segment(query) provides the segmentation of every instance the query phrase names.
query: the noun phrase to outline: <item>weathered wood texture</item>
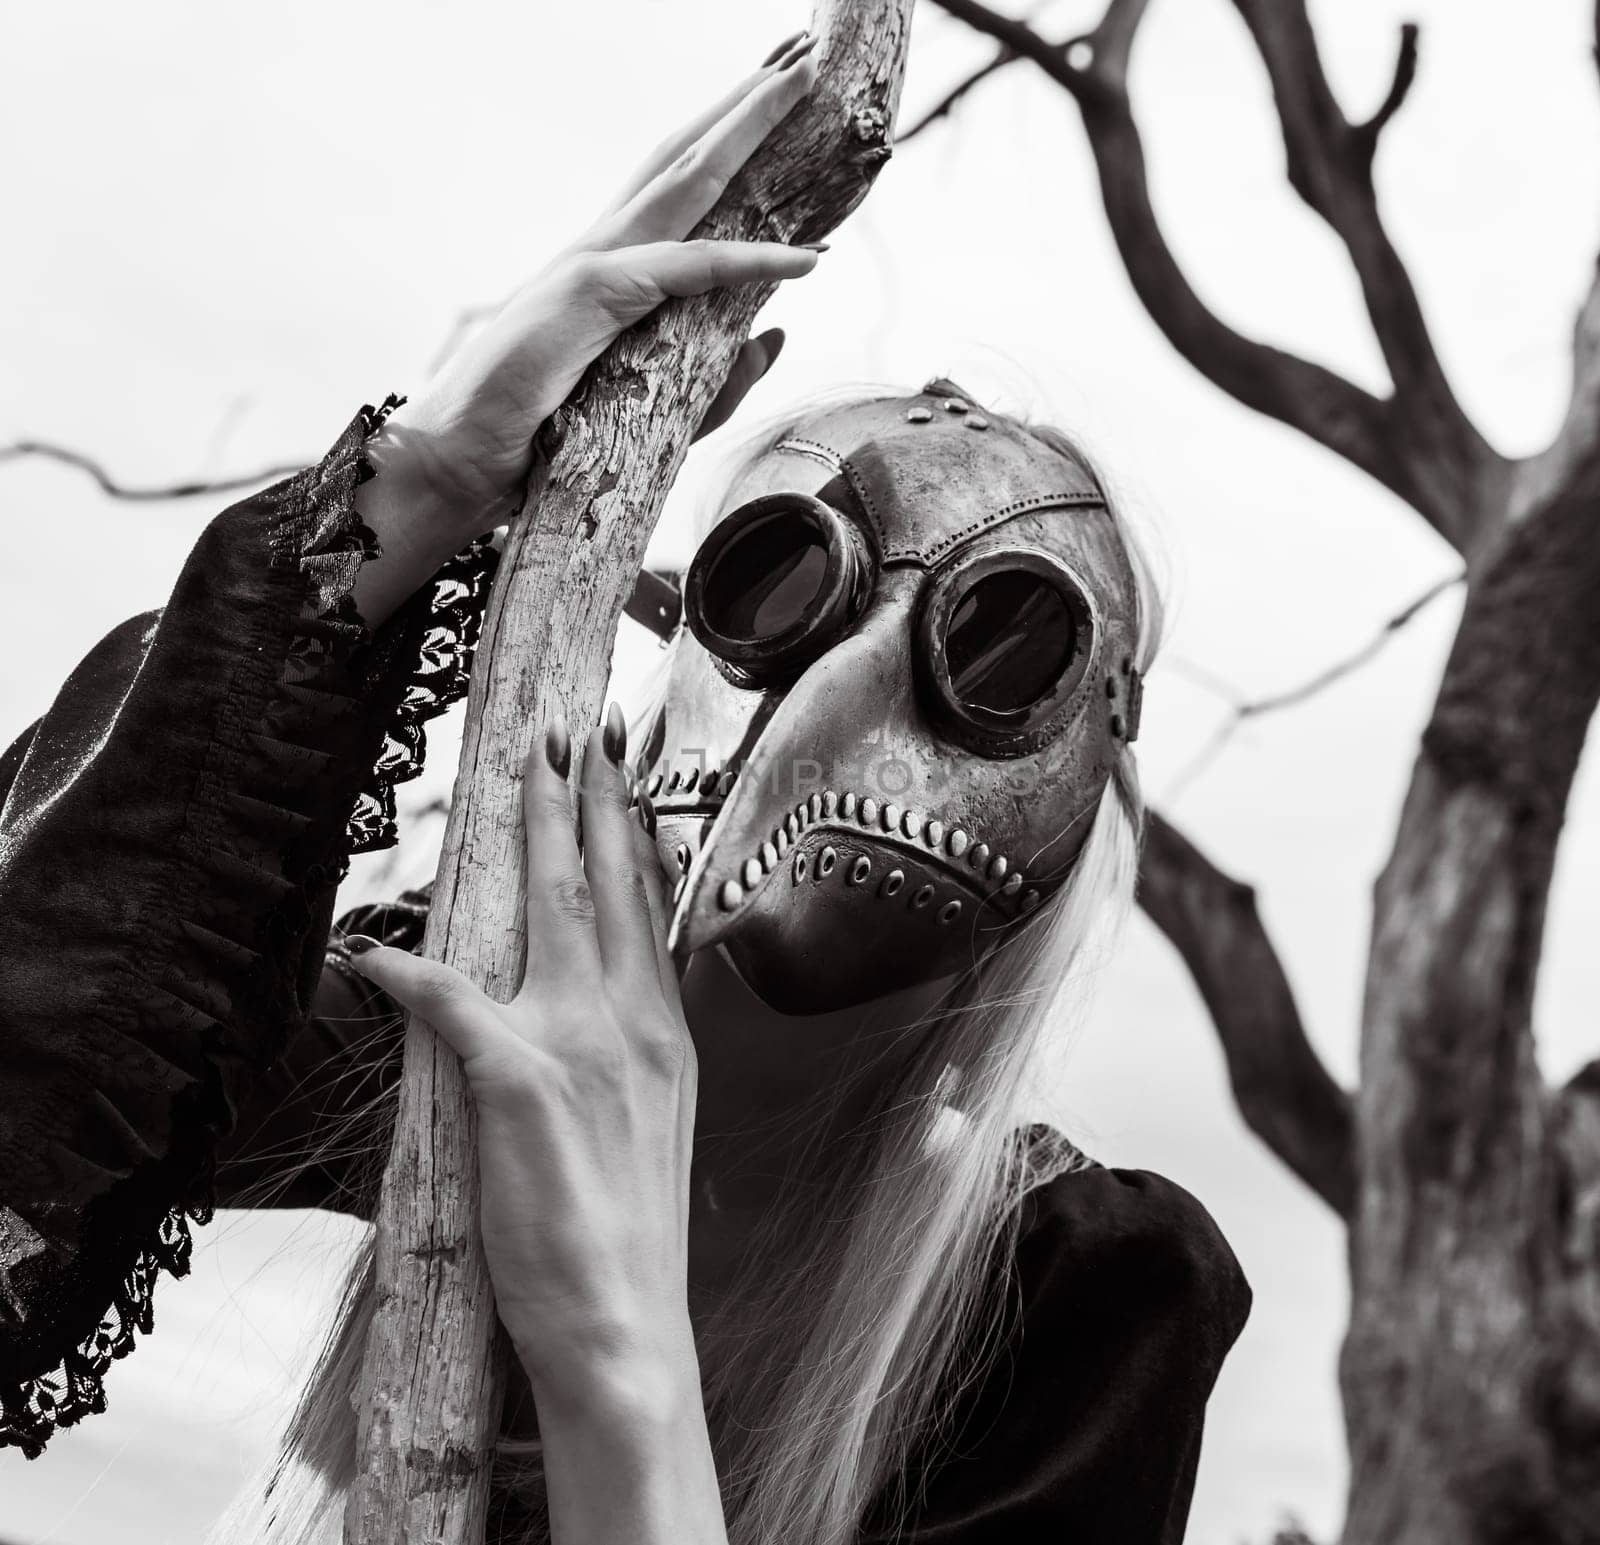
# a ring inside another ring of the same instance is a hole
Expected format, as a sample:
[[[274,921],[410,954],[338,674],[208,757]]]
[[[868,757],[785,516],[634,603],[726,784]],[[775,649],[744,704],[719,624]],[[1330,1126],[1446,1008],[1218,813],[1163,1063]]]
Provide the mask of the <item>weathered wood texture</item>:
[[[445,840],[423,953],[455,965],[497,997],[510,998],[520,982],[526,945],[520,779],[528,749],[557,709],[580,735],[599,713],[617,619],[659,511],[692,436],[768,291],[750,286],[664,307],[650,322],[626,334],[588,375],[561,418],[565,428],[544,488],[512,531],[489,606],[469,699],[456,798]],[[359,1410],[359,1473],[346,1507],[345,1539],[359,1545],[480,1545],[503,1385],[503,1357],[479,1233],[475,1124],[457,1059],[425,1024],[408,1025],[397,1127],[378,1212],[378,1306],[367,1348]],[[818,86],[741,173],[697,235],[799,241],[820,239],[856,206],[886,158],[904,65],[912,0],[822,0],[812,25],[820,37]]]
[[[1353,1313],[1340,1367],[1353,1462],[1344,1545],[1586,1545],[1600,1540],[1600,1062],[1559,1092],[1545,1087],[1535,1060],[1533,1005],[1548,892],[1570,790],[1600,687],[1600,279],[1578,313],[1570,407],[1549,448],[1517,462],[1495,453],[1462,410],[1445,379],[1412,284],[1380,220],[1371,171],[1381,132],[1401,106],[1417,68],[1417,29],[1403,27],[1392,86],[1370,120],[1349,122],[1330,91],[1303,0],[1233,0],[1268,70],[1293,188],[1346,245],[1393,385],[1385,397],[1228,327],[1209,312],[1180,270],[1153,211],[1127,80],[1128,55],[1148,0],[1112,0],[1093,32],[1057,43],[977,0],[936,0],[1018,58],[1032,61],[1076,99],[1095,158],[1110,226],[1141,301],[1183,357],[1238,401],[1302,430],[1406,499],[1467,560],[1468,596],[1389,859],[1377,883],[1361,1030],[1361,1084],[1352,1102],[1326,1075],[1304,1035],[1286,977],[1259,923],[1250,889],[1228,879],[1162,821],[1153,821],[1141,878],[1144,905],[1182,953],[1217,1025],[1241,1111],[1255,1132],[1349,1222]]]

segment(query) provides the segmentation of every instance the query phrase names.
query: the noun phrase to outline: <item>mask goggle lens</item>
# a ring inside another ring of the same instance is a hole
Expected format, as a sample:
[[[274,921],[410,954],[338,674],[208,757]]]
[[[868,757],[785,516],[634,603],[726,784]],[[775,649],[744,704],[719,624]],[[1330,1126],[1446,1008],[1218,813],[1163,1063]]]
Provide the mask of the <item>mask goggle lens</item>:
[[[1052,555],[1032,550],[982,552],[936,579],[921,614],[919,655],[940,725],[961,743],[990,756],[1027,755],[1051,738],[1092,657],[1095,631],[1092,608],[1077,578]]]
[[[793,678],[845,632],[858,613],[870,578],[870,564],[863,540],[850,523],[824,501],[800,493],[779,493],[755,499],[726,517],[703,542],[685,578],[684,615],[696,638],[740,685],[763,686]]]

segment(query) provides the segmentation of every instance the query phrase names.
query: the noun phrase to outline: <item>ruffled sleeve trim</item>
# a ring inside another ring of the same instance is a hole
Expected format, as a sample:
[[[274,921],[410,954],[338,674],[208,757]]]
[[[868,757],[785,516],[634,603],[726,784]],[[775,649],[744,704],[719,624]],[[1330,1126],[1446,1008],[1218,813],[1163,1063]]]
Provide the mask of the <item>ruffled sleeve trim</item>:
[[[54,946],[66,955],[49,983],[53,1006],[30,1015],[26,966],[15,984],[0,963],[0,1016],[7,1099],[0,1123],[0,1442],[37,1457],[53,1432],[105,1408],[104,1373],[153,1324],[152,1291],[160,1274],[188,1274],[192,1226],[212,1217],[215,1153],[253,1079],[275,1062],[306,1015],[321,966],[335,888],[351,856],[395,841],[394,788],[422,770],[425,723],[464,695],[496,555],[487,537],[475,540],[376,633],[362,623],[350,593],[357,573],[379,546],[353,505],[356,489],[374,474],[363,447],[398,401],[393,398],[362,411],[319,465],[224,512],[203,533],[163,614],[83,666],[35,731],[5,802],[0,842],[0,908],[21,918],[23,950],[42,960]],[[104,886],[86,903],[83,888],[49,880],[99,856]]]

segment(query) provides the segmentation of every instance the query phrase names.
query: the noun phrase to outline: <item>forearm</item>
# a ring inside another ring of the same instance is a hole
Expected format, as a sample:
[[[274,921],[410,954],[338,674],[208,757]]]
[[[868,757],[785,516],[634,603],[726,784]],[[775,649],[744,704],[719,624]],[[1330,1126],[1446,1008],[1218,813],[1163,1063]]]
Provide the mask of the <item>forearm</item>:
[[[553,1545],[726,1545],[727,1535],[696,1363],[691,1353],[666,1363],[629,1359],[593,1363],[583,1379],[563,1379],[558,1387],[532,1380],[541,1439]]]

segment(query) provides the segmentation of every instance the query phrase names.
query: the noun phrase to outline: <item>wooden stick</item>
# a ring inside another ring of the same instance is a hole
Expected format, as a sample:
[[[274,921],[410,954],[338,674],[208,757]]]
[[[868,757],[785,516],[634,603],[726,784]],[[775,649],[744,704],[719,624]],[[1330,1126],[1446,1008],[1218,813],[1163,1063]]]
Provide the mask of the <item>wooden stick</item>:
[[[667,306],[616,344],[589,374],[562,416],[566,428],[542,492],[534,491],[509,539],[489,605],[469,698],[456,799],[447,829],[423,952],[457,967],[497,998],[508,999],[520,985],[526,947],[525,870],[519,785],[523,761],[553,712],[563,711],[578,741],[599,714],[618,617],[659,512],[692,436],[770,289],[749,286]],[[458,1060],[424,1022],[408,1023],[396,1130],[377,1215],[377,1304],[359,1387],[357,1475],[346,1504],[345,1541],[357,1545],[482,1545],[505,1361],[480,1236],[475,1120]],[[811,29],[820,36],[818,85],[739,175],[697,235],[802,242],[822,238],[859,203],[886,158],[904,67],[912,0],[820,0]]]

